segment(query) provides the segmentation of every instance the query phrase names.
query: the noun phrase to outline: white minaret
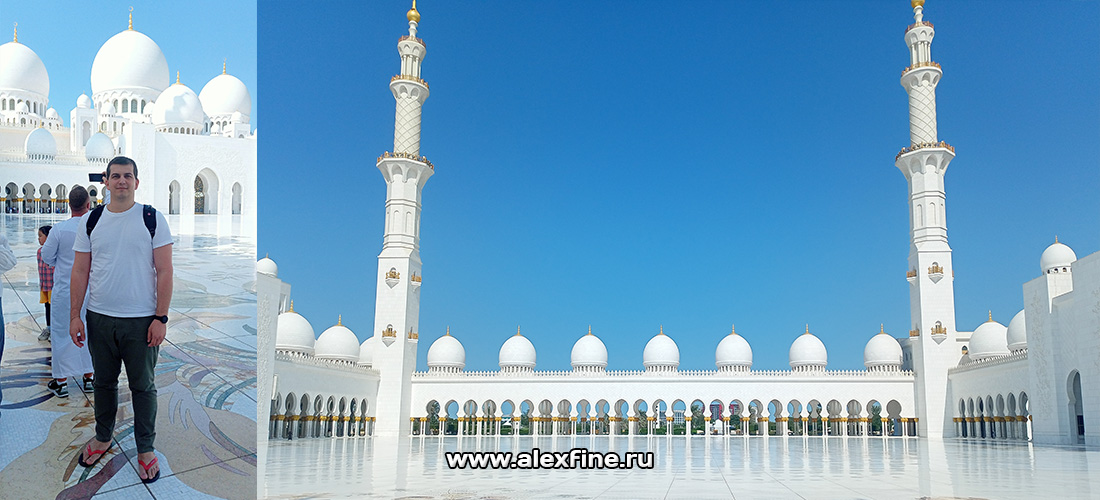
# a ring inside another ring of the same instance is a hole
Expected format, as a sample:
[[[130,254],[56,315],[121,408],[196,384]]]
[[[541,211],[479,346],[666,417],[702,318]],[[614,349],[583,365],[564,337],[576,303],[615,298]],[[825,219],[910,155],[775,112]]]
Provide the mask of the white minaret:
[[[953,270],[946,228],[944,178],[949,162],[954,158],[954,148],[938,140],[937,133],[935,89],[942,75],[941,67],[931,59],[930,47],[934,34],[933,24],[923,21],[923,0],[911,0],[916,22],[907,29],[904,37],[910,53],[911,65],[902,72],[901,81],[909,96],[909,108],[911,144],[897,155],[896,164],[908,180],[911,241],[907,278],[911,285],[911,336],[919,434],[928,437],[942,437],[951,421],[947,414],[947,371],[959,360],[953,293]]]
[[[401,62],[401,72],[391,80],[390,87],[396,101],[394,149],[378,158],[377,165],[387,183],[386,217],[383,249],[379,256],[374,333],[379,338],[375,349],[373,366],[380,374],[378,402],[375,406],[375,434],[382,436],[404,436],[410,433],[410,417],[411,375],[416,366],[419,307],[419,290],[421,283],[421,261],[419,255],[419,235],[422,188],[433,172],[432,164],[419,155],[421,108],[428,95],[428,85],[420,77],[420,66],[426,52],[426,45],[415,35],[420,16],[413,1],[412,9],[408,11],[409,35],[400,38],[398,45]]]

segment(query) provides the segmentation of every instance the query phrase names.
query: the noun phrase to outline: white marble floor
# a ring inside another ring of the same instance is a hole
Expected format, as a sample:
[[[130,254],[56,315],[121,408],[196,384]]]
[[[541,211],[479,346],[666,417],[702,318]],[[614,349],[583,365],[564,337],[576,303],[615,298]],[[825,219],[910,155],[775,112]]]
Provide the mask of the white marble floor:
[[[255,238],[227,235],[224,229],[239,226],[231,216],[201,216],[183,226],[177,215],[167,217],[174,234],[174,286],[166,344],[161,347],[156,379],[158,388],[157,447],[162,479],[151,485],[141,484],[137,472],[132,410],[124,374],[119,393],[121,404],[113,447],[94,469],[84,469],[76,464],[78,449],[95,433],[91,396],[74,389],[67,399],[57,399],[44,387],[50,376],[50,343],[36,339],[45,322],[45,312],[39,300],[36,227],[61,220],[58,215],[5,215],[0,218],[0,227],[11,243],[20,264],[0,278],[6,337],[0,373],[3,395],[0,412],[0,496],[3,500],[52,498],[189,499],[255,497],[255,448],[256,390],[255,365],[255,294],[250,290],[254,278]],[[53,341],[68,341],[67,329]],[[179,227],[186,226],[193,232],[179,233]]]
[[[561,437],[555,438],[507,437],[478,438],[450,436],[396,439],[350,438],[274,441],[267,444],[268,464],[260,496],[275,499],[324,498],[570,499],[665,498],[703,499],[716,498],[761,499],[971,499],[1100,498],[1100,451],[1068,447],[1040,447],[1019,443],[903,438],[844,438],[638,437]],[[596,451],[654,451],[656,464],[651,470],[451,470],[444,457],[445,451],[528,451],[535,447],[562,452],[578,446]]]

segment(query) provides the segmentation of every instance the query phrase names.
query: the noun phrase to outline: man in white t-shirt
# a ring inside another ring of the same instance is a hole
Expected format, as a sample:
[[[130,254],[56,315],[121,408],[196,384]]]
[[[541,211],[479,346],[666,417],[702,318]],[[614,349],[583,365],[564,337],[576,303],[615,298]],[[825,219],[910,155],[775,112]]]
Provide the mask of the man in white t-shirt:
[[[118,380],[122,364],[125,364],[134,408],[134,434],[138,452],[139,476],[145,484],[156,481],[160,476],[154,449],[157,394],[155,383],[155,367],[161,344],[166,334],[167,315],[172,292],[172,237],[166,219],[151,207],[134,203],[134,192],[139,186],[137,164],[131,159],[120,155],[108,162],[106,184],[111,193],[111,202],[96,208],[82,217],[73,248],[75,253],[71,282],[70,335],[78,347],[87,339],[95,374],[93,385],[95,400],[96,436],[84,447],[78,460],[82,466],[91,467],[99,461],[111,445],[118,404]],[[87,328],[79,316],[88,289]]]

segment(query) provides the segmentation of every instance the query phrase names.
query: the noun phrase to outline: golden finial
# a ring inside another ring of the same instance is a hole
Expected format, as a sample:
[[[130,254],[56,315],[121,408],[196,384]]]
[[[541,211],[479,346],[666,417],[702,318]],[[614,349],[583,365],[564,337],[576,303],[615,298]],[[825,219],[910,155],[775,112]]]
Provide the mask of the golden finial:
[[[735,329],[735,325],[731,324],[731,334],[729,335],[737,335]]]
[[[519,325],[518,327],[517,325],[517,331],[516,336],[521,336],[520,329]]]
[[[226,74],[227,58],[224,58],[223,61],[223,73],[221,74]]]
[[[992,322],[993,321],[992,317],[991,310],[989,310],[988,322]]]
[[[420,15],[416,8],[416,0],[413,0],[411,9],[407,13],[407,19],[411,22],[420,22]]]
[[[340,315],[338,315],[338,322],[337,326],[342,326],[342,314]]]
[[[293,307],[293,300],[291,300],[288,312],[294,312]]]
[[[808,335],[810,334],[808,326],[808,324],[806,324],[806,329],[804,335]]]
[[[177,71],[176,80],[175,84],[180,84],[180,73],[181,72]]]
[[[1058,237],[1056,234],[1055,237],[1055,243],[1056,243],[1060,242],[1058,241]]]
[[[133,30],[132,17],[133,6],[130,6],[129,11],[129,21],[128,30]]]
[[[449,329],[449,325],[446,327],[446,331],[445,336],[450,336]]]
[[[663,323],[660,327],[659,335],[664,335],[663,330]]]
[[[591,325],[589,325],[588,330],[588,335],[592,335],[592,330]]]
[[[884,329],[884,324],[881,324],[880,322],[880,334],[885,334]]]
[[[911,0],[911,4],[912,8],[922,7],[924,5],[925,1],[926,0]]]
[[[13,26],[14,33],[13,38],[13,42],[18,43],[18,33],[17,29],[18,23],[14,21]]]

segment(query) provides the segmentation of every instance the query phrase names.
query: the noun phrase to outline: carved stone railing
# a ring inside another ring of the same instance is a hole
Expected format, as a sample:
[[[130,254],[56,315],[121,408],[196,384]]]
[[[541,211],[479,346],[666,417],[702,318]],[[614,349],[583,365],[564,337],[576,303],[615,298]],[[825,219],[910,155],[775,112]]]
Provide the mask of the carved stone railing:
[[[1028,357],[1027,351],[1021,351],[1004,356],[993,358],[989,358],[981,360],[972,360],[969,364],[951,368],[948,371],[949,375],[957,373],[961,373],[984,368],[1013,363],[1021,361],[1026,361]]]
[[[903,148],[895,157],[895,161],[903,155],[915,151],[926,148],[943,148],[947,149],[953,153],[955,152],[955,148],[943,141],[941,141],[934,143],[922,143],[914,144],[908,147]]]
[[[426,164],[430,169],[434,170],[434,165],[425,157],[403,152],[392,153],[387,151],[377,158],[376,163],[381,161],[386,158],[402,158],[411,159]]]

